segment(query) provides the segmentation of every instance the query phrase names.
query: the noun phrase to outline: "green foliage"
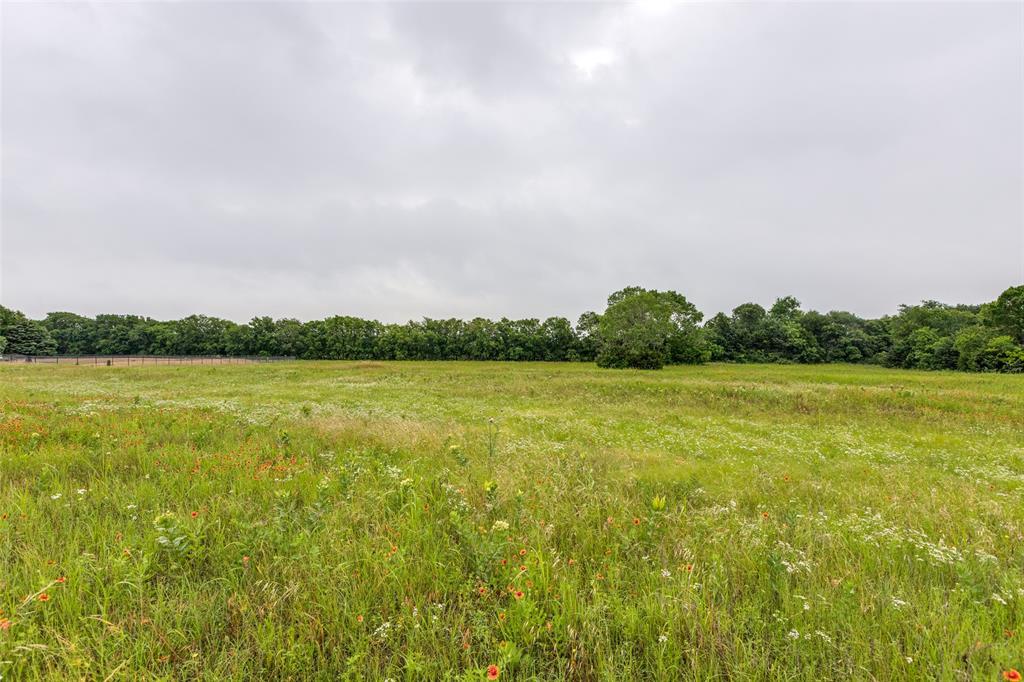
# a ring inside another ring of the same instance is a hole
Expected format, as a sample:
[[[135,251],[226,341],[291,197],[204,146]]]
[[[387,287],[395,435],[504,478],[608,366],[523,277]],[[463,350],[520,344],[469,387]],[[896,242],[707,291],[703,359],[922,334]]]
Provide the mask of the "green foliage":
[[[3,323],[0,327],[0,335],[6,339],[6,352],[10,354],[33,355],[52,355],[56,353],[57,345],[45,326],[40,322],[26,318],[20,314],[14,315],[0,315],[0,319]]]
[[[1020,344],[1024,344],[1024,285],[1008,288],[990,306],[987,312],[990,316],[991,322],[995,327],[1015,340]]]
[[[1024,349],[1024,285],[1006,289],[996,301],[980,306],[952,306],[932,301],[901,307],[896,315],[869,321],[846,311],[806,312],[792,295],[778,298],[768,310],[756,303],[739,304],[730,314],[717,313],[700,328],[701,313],[679,294],[629,287],[611,295],[606,313],[585,312],[574,326],[566,319],[429,319],[394,325],[342,315],[307,322],[259,316],[243,324],[204,315],[192,315],[180,320],[162,321],[134,315],[98,315],[94,319],[67,312],[50,312],[40,324],[17,311],[0,307],[0,337],[7,336],[7,353],[52,354],[291,356],[305,359],[402,360],[596,361],[603,367],[659,367],[669,364],[696,364],[710,360],[732,362],[811,363],[833,362],[881,364],[892,367],[973,371],[1016,371],[1016,351],[1009,347],[986,350],[993,337],[1008,336],[1015,345]]]
[[[706,353],[698,324],[703,316],[683,295],[673,291],[662,292],[634,287],[629,287],[611,295],[608,300],[608,307],[598,322],[599,336],[597,363],[599,367],[653,369],[659,369],[666,364],[695,363],[703,361]]]

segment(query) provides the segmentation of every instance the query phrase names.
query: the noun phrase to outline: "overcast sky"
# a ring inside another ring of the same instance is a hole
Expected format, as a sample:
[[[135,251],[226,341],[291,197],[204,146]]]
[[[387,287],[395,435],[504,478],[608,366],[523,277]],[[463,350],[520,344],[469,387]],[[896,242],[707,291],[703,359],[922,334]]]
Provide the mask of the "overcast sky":
[[[395,322],[419,317],[545,317],[601,309],[608,293],[629,284],[679,290],[709,315],[750,300],[766,303],[792,293],[809,309],[847,309],[871,317],[924,298],[981,303],[1024,279],[1024,3],[560,4],[137,3],[4,5],[2,36],[2,211],[0,302],[39,317],[49,311],[128,312],[169,319],[199,312],[243,321],[256,314],[308,319],[343,313]]]

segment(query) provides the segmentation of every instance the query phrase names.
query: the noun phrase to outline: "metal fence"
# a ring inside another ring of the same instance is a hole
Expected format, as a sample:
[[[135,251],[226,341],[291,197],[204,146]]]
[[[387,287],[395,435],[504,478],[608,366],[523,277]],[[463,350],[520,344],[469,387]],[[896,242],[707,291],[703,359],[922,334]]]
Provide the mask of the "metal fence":
[[[202,364],[213,365],[236,364],[251,364],[290,361],[297,359],[292,356],[176,356],[154,355],[65,355],[35,356],[11,354],[0,356],[0,362],[12,363],[103,366],[188,365]]]

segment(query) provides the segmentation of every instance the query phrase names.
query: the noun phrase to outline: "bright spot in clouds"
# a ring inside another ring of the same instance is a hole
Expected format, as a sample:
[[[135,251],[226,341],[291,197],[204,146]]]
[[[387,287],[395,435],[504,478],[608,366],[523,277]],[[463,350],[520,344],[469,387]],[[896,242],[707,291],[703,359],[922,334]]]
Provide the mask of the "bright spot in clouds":
[[[616,61],[617,57],[615,53],[611,50],[606,48],[593,48],[575,52],[571,56],[571,60],[576,67],[584,76],[588,80],[592,79],[595,73],[599,68],[611,65]]]

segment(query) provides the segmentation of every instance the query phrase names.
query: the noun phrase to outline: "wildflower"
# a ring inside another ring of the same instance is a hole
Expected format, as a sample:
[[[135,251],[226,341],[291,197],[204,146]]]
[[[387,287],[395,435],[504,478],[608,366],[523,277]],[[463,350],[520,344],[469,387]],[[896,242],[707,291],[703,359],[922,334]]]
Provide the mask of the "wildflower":
[[[0,631],[6,631],[10,629],[12,623],[9,619],[5,618],[0,618]]]
[[[51,597],[46,593],[44,592],[39,594],[37,598],[38,600],[39,601],[44,602],[48,601]]]
[[[692,563],[689,563],[685,565],[685,570],[688,572],[692,572],[694,567]]]
[[[360,615],[357,615],[356,619],[358,623],[362,623],[364,621],[364,617],[362,614],[358,614]]]
[[[576,561],[574,559],[570,558],[568,561],[568,564],[570,567],[575,565]]]
[[[608,516],[606,521],[607,525],[614,525],[614,518],[610,516]]]
[[[1011,638],[1014,636],[1015,632],[1011,630],[1007,629],[1004,629],[1004,634],[1007,638]]]
[[[634,517],[633,520],[633,525],[635,526],[639,526],[641,523],[641,519],[637,517]]]
[[[667,642],[668,638],[666,634],[661,634],[658,639],[659,643],[663,643]]]
[[[519,568],[520,572],[525,572],[527,569],[528,568],[524,565],[520,565],[521,566]]]
[[[481,586],[478,590],[479,595],[484,597],[487,593],[487,588],[483,586]]]
[[[508,560],[506,559],[502,559],[500,563],[501,563],[502,566],[507,566],[508,562]]]
[[[500,621],[504,621],[506,619],[506,615],[505,612],[500,612],[498,615],[498,617]]]
[[[496,665],[492,664],[488,666],[486,674],[488,680],[498,680],[500,673],[500,668]]]
[[[61,576],[57,578],[56,578],[55,582],[59,584],[63,584],[67,581],[65,576]]]
[[[244,555],[242,558],[242,562],[244,566],[248,566],[250,559],[249,555]]]
[[[523,591],[519,590],[518,590],[514,592],[514,596],[516,600],[520,600],[521,599],[525,596]]]
[[[523,557],[526,556],[527,552],[527,550],[526,548],[522,548],[519,552],[519,556]]]
[[[671,572],[667,569],[662,569],[661,574],[663,578],[670,578],[671,576]]]
[[[796,629],[792,629],[787,633],[787,637],[791,639],[796,640],[800,638],[800,634]]]
[[[1022,676],[1020,672],[1015,669],[1011,669],[1003,672],[1003,679],[1008,681],[1015,682],[1019,682],[1022,680]]]
[[[762,517],[765,521],[766,520],[769,518],[769,514],[767,511],[763,511],[765,512],[762,512]]]
[[[199,516],[199,512],[197,511],[192,511],[190,514],[191,518],[195,519],[196,518]]]
[[[545,625],[546,629],[550,631],[553,629],[553,624],[551,621],[547,621]]]
[[[50,496],[51,500],[57,500],[61,498],[61,493],[56,493]]]
[[[507,521],[502,520],[498,520],[493,523],[492,528],[491,527],[492,532],[502,531],[506,531],[509,529],[509,525]]]

